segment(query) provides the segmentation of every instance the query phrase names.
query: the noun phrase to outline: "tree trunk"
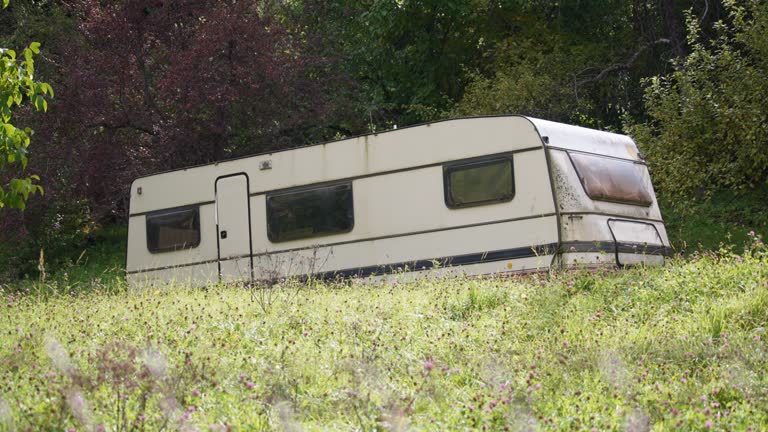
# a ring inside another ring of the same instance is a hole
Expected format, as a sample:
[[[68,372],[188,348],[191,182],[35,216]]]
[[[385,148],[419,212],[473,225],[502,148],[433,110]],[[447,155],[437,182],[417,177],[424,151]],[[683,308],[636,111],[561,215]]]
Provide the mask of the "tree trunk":
[[[683,28],[683,20],[676,6],[676,0],[661,0],[661,10],[664,22],[664,26],[669,38],[672,42],[672,46],[676,57],[684,57],[687,53],[686,39]]]

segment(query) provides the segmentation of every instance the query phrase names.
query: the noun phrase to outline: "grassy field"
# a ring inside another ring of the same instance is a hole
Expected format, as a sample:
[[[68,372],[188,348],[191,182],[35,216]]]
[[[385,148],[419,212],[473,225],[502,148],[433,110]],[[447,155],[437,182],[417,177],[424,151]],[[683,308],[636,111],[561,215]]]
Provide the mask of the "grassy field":
[[[202,290],[178,286],[163,290],[130,292],[117,280],[96,279],[92,285],[55,283],[40,288],[31,283],[23,292],[3,287],[0,322],[0,430],[406,430],[766,430],[768,425],[768,349],[765,330],[768,319],[768,257],[761,242],[754,238],[751,251],[740,254],[723,251],[671,262],[666,267],[597,272],[566,272],[514,278],[448,279],[376,285],[359,280],[351,284],[287,284],[263,291],[221,286]]]
[[[748,232],[753,231],[764,235],[768,235],[768,185],[762,185],[754,189],[740,194],[729,191],[718,191],[710,199],[688,205],[683,208],[661,201],[662,213],[670,240],[676,251],[688,253],[699,250],[716,250],[723,244],[740,244],[750,240]]]

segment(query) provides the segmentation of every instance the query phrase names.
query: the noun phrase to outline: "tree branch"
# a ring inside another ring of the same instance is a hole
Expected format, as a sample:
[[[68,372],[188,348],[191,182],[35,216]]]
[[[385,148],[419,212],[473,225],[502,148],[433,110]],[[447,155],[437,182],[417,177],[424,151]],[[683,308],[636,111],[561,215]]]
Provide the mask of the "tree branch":
[[[596,76],[576,81],[575,85],[577,88],[586,84],[599,81],[603,79],[612,73],[621,70],[628,70],[646,50],[653,46],[661,44],[669,44],[672,42],[670,39],[662,38],[644,45],[639,48],[636,52],[632,54],[626,62],[613,64],[607,67],[597,74]]]
[[[129,129],[133,129],[153,136],[157,136],[157,132],[150,128],[136,124],[129,120],[124,120],[124,121],[113,123],[106,121],[102,121],[86,124],[86,128],[103,128],[108,130]]]

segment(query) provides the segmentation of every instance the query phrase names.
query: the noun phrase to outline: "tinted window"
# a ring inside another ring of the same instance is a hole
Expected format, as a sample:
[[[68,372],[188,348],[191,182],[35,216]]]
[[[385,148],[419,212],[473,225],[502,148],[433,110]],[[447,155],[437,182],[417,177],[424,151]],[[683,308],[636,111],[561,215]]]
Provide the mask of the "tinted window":
[[[186,207],[153,212],[146,215],[147,246],[150,252],[155,253],[172,251],[197,247],[200,241],[199,207]]]
[[[267,216],[268,236],[271,242],[279,242],[348,232],[352,230],[354,223],[352,188],[351,183],[347,183],[271,195],[267,195]]]
[[[444,168],[445,198],[448,207],[454,208],[508,201],[512,199],[515,191],[514,186],[513,163],[511,157],[505,157],[495,159],[449,165]]]
[[[653,195],[647,187],[645,172],[647,168],[643,165],[629,161],[576,153],[568,153],[575,167],[580,180],[587,194],[591,199],[649,206],[653,201]]]

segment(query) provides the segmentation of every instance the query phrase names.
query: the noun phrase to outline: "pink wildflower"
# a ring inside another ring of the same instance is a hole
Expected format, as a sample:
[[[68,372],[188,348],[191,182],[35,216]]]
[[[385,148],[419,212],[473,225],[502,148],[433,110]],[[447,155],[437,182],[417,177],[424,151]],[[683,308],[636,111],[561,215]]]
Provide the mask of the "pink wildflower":
[[[424,363],[423,366],[424,370],[428,372],[430,372],[435,366],[435,361],[431,359],[427,359]]]

